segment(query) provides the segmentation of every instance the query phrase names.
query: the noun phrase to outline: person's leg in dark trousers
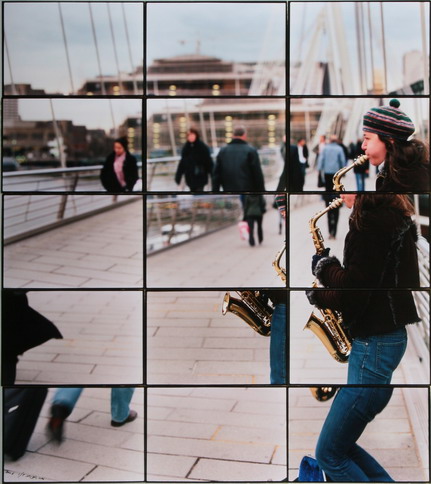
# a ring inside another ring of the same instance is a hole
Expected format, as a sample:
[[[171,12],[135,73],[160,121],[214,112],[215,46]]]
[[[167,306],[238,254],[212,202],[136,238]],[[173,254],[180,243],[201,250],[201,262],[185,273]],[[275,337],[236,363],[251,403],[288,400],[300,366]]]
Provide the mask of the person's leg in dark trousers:
[[[257,218],[256,216],[257,227],[257,231],[259,244],[261,244],[263,240],[263,231],[262,224],[263,216],[258,216]]]
[[[254,227],[255,217],[251,216],[250,216],[246,218],[246,220],[249,226],[249,242],[250,246],[254,246],[255,245],[254,232]]]
[[[337,229],[339,216],[339,208],[331,209],[328,213],[328,226],[330,235],[334,237],[335,238],[337,233]]]

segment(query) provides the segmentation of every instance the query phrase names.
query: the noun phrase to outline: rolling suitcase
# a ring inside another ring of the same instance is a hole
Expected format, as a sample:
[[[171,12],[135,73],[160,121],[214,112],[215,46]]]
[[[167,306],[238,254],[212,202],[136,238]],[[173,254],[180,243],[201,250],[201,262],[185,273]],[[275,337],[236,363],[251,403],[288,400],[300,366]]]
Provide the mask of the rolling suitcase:
[[[4,416],[3,418],[4,432],[3,436],[4,440],[3,445],[4,453],[14,460],[19,459],[25,452],[28,444],[33,432],[42,407],[48,392],[47,388],[36,387],[32,388],[8,388],[4,390]]]

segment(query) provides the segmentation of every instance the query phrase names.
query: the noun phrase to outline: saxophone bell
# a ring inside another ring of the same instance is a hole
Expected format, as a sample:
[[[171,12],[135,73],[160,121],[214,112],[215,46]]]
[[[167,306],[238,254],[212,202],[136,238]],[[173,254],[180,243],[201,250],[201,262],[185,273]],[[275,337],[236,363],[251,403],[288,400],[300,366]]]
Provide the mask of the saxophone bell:
[[[319,309],[322,315],[322,319],[312,313],[304,329],[309,329],[317,336],[334,359],[341,363],[347,363],[351,348],[351,343],[343,328],[343,322],[341,313],[328,309]],[[317,213],[310,219],[309,223],[310,231],[315,249],[317,254],[321,255],[325,249],[323,238],[316,222],[325,214],[331,210],[340,207],[343,203],[342,198],[336,198],[324,209]],[[317,280],[313,282],[312,287],[317,287]]]
[[[224,297],[222,307],[222,314],[226,315],[227,312],[231,312],[242,319],[254,330],[262,336],[270,336],[271,330],[271,322],[273,309],[258,291],[236,291],[240,298],[236,298],[232,296],[227,291]]]
[[[313,311],[311,314],[308,321],[303,329],[310,329],[321,341],[332,357],[338,362],[347,364],[351,349],[351,343],[341,327],[340,320],[340,315],[335,316],[333,312],[328,310],[321,310],[323,319],[320,319]]]

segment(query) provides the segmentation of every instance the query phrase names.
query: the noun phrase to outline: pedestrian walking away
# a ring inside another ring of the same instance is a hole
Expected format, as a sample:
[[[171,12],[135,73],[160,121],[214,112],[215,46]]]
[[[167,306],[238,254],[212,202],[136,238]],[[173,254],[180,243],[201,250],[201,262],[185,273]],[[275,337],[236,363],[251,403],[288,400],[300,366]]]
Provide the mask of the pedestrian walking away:
[[[239,126],[234,128],[232,141],[222,148],[217,155],[213,178],[213,190],[218,193],[222,187],[224,191],[254,191],[261,192],[265,191],[264,179],[259,157],[257,150],[251,146],[246,141],[247,137],[245,127]]]
[[[245,195],[244,200],[244,216],[245,220],[248,224],[249,228],[249,246],[255,246],[254,229],[254,225],[257,224],[257,232],[258,242],[260,245],[263,241],[263,228],[262,226],[263,216],[266,211],[266,205],[265,198],[261,195]]]

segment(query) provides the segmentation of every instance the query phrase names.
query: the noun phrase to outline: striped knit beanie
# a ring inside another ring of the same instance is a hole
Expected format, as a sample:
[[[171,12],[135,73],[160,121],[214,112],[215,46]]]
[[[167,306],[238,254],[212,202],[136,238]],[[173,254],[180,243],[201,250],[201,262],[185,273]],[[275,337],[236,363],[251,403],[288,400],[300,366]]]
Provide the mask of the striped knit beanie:
[[[385,136],[405,141],[414,133],[415,129],[413,122],[406,114],[399,109],[400,103],[397,99],[392,99],[389,104],[389,106],[384,106],[372,108],[364,115],[363,124],[363,131],[375,133],[379,135]]]

